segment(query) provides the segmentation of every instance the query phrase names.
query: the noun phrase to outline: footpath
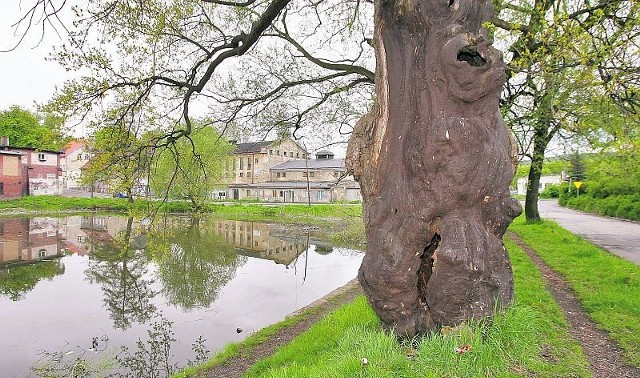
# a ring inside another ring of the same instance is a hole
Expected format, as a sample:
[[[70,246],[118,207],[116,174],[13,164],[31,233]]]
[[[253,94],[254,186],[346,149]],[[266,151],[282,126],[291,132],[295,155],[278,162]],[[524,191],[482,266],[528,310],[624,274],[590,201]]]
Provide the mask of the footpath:
[[[556,200],[539,200],[539,207],[540,216],[544,219],[553,220],[561,226],[571,232],[582,237],[603,249],[608,251],[613,254],[628,260],[640,266],[640,223],[590,214],[575,210],[569,209],[559,206]]]

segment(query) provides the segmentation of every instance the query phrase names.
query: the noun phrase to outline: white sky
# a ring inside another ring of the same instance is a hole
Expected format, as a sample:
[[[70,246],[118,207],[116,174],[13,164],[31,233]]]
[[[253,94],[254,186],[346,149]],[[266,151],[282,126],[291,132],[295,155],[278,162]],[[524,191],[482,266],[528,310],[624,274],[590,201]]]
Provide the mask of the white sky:
[[[61,43],[61,39],[52,28],[46,30],[44,40],[38,44],[41,33],[41,25],[37,25],[23,42],[16,50],[9,52],[0,52],[0,111],[8,109],[11,105],[17,105],[33,111],[36,103],[46,103],[52,96],[56,86],[61,87],[63,83],[70,75],[56,63],[44,60],[52,50],[52,46]],[[0,0],[0,50],[6,50],[14,46],[20,38],[15,33],[11,25],[18,21],[36,0]]]

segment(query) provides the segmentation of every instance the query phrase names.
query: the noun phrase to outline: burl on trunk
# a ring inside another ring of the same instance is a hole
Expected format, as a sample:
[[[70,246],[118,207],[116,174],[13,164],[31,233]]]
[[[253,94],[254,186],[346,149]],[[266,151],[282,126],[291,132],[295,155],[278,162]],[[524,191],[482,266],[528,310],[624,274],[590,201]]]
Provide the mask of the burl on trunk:
[[[519,203],[510,197],[509,186],[514,174],[514,149],[511,136],[498,110],[500,92],[504,79],[504,65],[501,54],[490,46],[483,23],[490,19],[492,10],[489,1],[455,0],[375,0],[376,102],[373,111],[358,122],[351,138],[347,153],[347,167],[361,184],[367,241],[367,252],[359,272],[359,279],[372,306],[384,325],[400,336],[423,334],[444,325],[451,326],[472,318],[482,318],[509,304],[513,296],[513,281],[510,261],[501,239],[508,225],[522,211]]]

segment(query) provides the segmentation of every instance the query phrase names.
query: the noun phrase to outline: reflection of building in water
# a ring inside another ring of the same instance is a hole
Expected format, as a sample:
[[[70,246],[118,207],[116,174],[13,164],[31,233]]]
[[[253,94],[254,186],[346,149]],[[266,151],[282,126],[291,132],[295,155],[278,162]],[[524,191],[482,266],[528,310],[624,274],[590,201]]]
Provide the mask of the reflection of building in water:
[[[0,264],[12,263],[29,262],[36,261],[49,258],[60,257],[61,253],[60,245],[62,238],[59,232],[60,224],[60,220],[53,218],[0,218]]]
[[[128,220],[126,217],[101,215],[99,216],[87,215],[89,216],[74,216],[66,218],[66,223],[64,229],[65,247],[69,252],[81,255],[91,252],[92,247],[92,243],[108,242],[120,237],[126,232]]]
[[[307,240],[306,236],[302,236],[298,239],[283,240],[275,237],[270,236],[269,226],[264,223],[236,221],[227,221],[221,220],[213,222],[213,226],[214,232],[220,236],[224,237],[227,243],[236,247],[245,252],[249,252],[244,254],[248,256],[272,260],[280,264],[289,265],[303,252],[307,249]]]

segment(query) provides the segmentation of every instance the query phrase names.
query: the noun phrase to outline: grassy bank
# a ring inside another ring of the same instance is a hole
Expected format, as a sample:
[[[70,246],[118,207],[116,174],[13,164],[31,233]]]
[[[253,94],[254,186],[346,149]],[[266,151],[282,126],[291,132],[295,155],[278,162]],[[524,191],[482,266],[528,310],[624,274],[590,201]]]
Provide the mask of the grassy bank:
[[[517,233],[523,240],[533,248],[548,265],[563,275],[592,319],[603,329],[610,333],[611,337],[623,348],[627,362],[640,368],[640,267],[623,259],[608,253],[563,229],[553,222],[547,221],[536,224],[526,224],[524,218],[516,219],[510,229]]]
[[[248,373],[248,377],[443,377],[496,377],[500,376],[583,377],[590,376],[585,358],[576,342],[566,332],[567,325],[561,311],[545,289],[539,273],[520,249],[510,243],[509,249],[513,257],[516,285],[516,305],[485,323],[476,323],[420,340],[415,349],[408,345],[399,345],[394,337],[381,331],[379,322],[363,297],[333,313],[290,344],[282,348],[274,355],[254,365]],[[456,348],[467,344],[471,346],[470,351],[462,354],[456,353]],[[361,358],[367,358],[368,364],[362,365]]]

